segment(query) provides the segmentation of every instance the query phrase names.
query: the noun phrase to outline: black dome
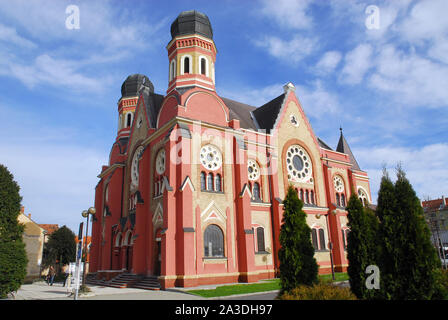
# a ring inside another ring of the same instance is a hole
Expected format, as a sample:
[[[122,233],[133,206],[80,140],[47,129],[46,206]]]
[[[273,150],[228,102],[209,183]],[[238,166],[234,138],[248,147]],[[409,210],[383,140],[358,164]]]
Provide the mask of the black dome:
[[[139,74],[134,74],[129,76],[128,76],[124,82],[123,83],[121,89],[122,97],[136,96],[138,93],[142,85],[143,86],[149,88],[150,92],[154,93],[154,87],[153,85],[147,76]]]
[[[200,12],[194,10],[186,11],[179,14],[175,21],[171,24],[171,33],[172,39],[179,35],[195,34],[199,34],[208,38],[211,39],[213,38],[213,33],[211,25],[208,17],[204,14]]]

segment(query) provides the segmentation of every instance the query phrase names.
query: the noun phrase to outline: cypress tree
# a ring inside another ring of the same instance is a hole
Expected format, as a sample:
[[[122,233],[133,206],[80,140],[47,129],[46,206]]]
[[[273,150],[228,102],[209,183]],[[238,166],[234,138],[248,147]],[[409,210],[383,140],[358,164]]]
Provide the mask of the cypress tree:
[[[348,271],[349,281],[352,292],[356,295],[358,299],[372,299],[378,296],[377,290],[373,289],[367,289],[366,284],[366,280],[369,275],[365,273],[368,266],[377,264],[377,243],[378,221],[372,210],[364,207],[356,192],[352,191],[346,210],[348,211],[348,225],[350,229],[348,236],[347,257],[349,262]]]
[[[311,230],[306,221],[306,214],[302,209],[304,204],[298,197],[295,189],[289,186],[286,197],[283,202],[284,210],[280,235],[280,241],[281,247],[279,251],[280,270],[281,292],[286,292],[301,285],[312,285],[318,282],[318,266],[314,256],[314,248],[311,242]]]
[[[434,294],[436,289],[435,274],[440,263],[435,250],[431,243],[429,229],[424,219],[423,210],[415,193],[403,170],[398,165],[397,172],[397,180],[394,185],[385,171],[384,171],[378,197],[377,214],[380,220],[380,226],[379,239],[381,247],[379,266],[381,271],[381,293],[383,298],[396,300],[411,299],[430,299]]]
[[[395,298],[402,299],[430,299],[434,293],[435,289],[435,271],[440,265],[436,251],[431,242],[429,228],[424,219],[424,213],[420,201],[401,167],[397,167],[397,180],[395,184],[395,190],[397,202],[397,210],[396,214],[402,217],[403,224],[402,229],[404,233],[404,240],[401,244],[402,248],[400,264],[399,289],[395,294]]]
[[[0,298],[5,298],[8,293],[18,290],[22,284],[26,276],[27,258],[25,249],[25,245],[22,239],[24,228],[18,221],[18,217],[20,213],[20,204],[22,199],[19,193],[20,189],[13,176],[4,165],[0,165]]]

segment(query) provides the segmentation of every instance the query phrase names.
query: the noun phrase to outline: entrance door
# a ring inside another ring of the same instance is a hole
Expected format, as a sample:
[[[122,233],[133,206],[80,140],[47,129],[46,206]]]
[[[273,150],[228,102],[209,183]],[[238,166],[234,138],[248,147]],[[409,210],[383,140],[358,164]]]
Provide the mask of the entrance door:
[[[160,275],[161,273],[161,242],[162,241],[158,240],[156,242],[156,250],[155,255],[156,259],[155,268],[155,275]]]

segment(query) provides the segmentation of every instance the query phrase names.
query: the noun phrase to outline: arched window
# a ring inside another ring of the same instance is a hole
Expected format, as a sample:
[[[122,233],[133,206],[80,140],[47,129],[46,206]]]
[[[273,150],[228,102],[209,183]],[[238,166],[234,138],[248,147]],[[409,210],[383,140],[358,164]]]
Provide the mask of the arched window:
[[[213,183],[214,179],[213,178],[213,174],[211,173],[209,173],[207,177],[207,191],[213,191]]]
[[[184,74],[186,74],[190,73],[190,59],[189,57],[185,57],[184,60]]]
[[[126,127],[130,127],[132,123],[132,113],[128,113],[126,117]]]
[[[318,240],[317,235],[317,231],[314,227],[312,230],[312,244],[315,250],[319,250]]]
[[[341,206],[344,207],[346,206],[345,197],[345,195],[343,194],[341,194]]]
[[[200,72],[202,75],[206,75],[206,59],[204,58],[200,58],[200,70],[201,68]]]
[[[358,191],[358,195],[364,206],[367,206],[369,203],[368,199],[367,194],[362,188],[359,188]]]
[[[220,192],[222,191],[221,184],[221,175],[219,174],[217,174],[215,178],[215,191]]]
[[[222,230],[217,225],[211,224],[205,229],[204,234],[204,257],[224,257],[224,238]]]
[[[324,250],[326,249],[325,242],[325,236],[324,231],[323,229],[319,229],[319,250]]]
[[[304,201],[304,192],[302,188],[300,191],[300,200]]]
[[[254,200],[260,200],[260,185],[256,182],[255,181],[253,188],[253,194]]]
[[[174,79],[176,76],[176,69],[175,60],[172,60],[170,67],[170,81]]]
[[[340,196],[339,193],[336,193],[336,200],[337,206],[341,206],[340,200]]]
[[[311,191],[310,193],[311,203],[314,204],[315,204],[314,191]]]
[[[205,172],[201,172],[200,177],[201,190],[203,191],[206,190],[206,176]]]
[[[264,228],[262,227],[258,227],[256,230],[257,242],[257,246],[258,252],[265,252],[265,243]]]
[[[310,191],[306,190],[305,194],[306,196],[306,200],[305,201],[308,205],[310,203],[309,196],[309,192]]]
[[[342,236],[344,249],[347,249],[348,241],[348,235],[350,231],[349,229],[342,229]]]

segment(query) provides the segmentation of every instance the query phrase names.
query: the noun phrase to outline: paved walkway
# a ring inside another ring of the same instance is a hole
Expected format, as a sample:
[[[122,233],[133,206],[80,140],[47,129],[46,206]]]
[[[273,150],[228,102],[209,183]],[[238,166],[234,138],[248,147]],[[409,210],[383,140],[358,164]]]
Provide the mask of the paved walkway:
[[[79,295],[79,300],[200,300],[204,298],[193,295],[182,291],[183,290],[172,289],[156,291],[147,290],[135,288],[116,288],[92,285],[88,285],[91,291],[90,293]],[[23,285],[15,294],[15,300],[73,300],[73,296],[69,296],[69,292],[66,287],[62,287],[62,283],[54,283],[52,287],[42,281]],[[8,300],[13,300],[11,296]]]

